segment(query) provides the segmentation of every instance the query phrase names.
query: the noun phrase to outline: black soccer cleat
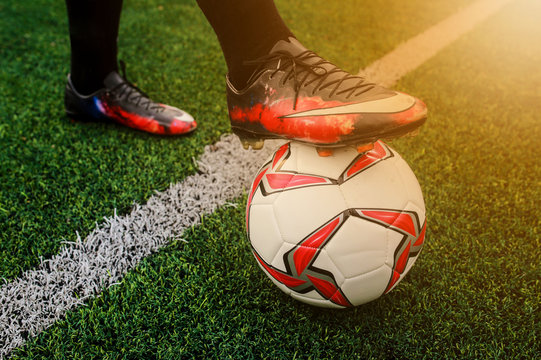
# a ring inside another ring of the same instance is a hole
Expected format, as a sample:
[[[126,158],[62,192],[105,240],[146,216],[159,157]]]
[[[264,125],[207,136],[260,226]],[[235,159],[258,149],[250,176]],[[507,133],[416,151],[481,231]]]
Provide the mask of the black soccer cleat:
[[[427,109],[423,102],[409,95],[388,89],[367,81],[362,77],[349,74],[305,48],[293,37],[287,41],[281,40],[273,48],[269,54],[250,63],[259,65],[245,89],[236,89],[227,78],[227,97],[232,129],[239,137],[244,147],[261,148],[265,139],[275,138],[299,141],[316,146],[322,156],[331,155],[333,147],[354,146],[361,152],[370,150],[376,140],[396,138],[414,132],[426,121]]]
[[[65,109],[68,116],[84,120],[101,120],[112,121],[132,128],[159,135],[175,135],[188,133],[196,129],[197,124],[191,115],[175,107],[154,102],[143,92],[113,70],[104,80],[104,87],[89,95],[81,95],[75,90],[69,74],[65,90]]]

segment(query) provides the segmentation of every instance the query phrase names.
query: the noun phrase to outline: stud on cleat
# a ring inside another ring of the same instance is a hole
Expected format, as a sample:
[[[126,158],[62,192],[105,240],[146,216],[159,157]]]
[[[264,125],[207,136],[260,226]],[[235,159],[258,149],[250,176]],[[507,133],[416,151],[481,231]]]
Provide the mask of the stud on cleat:
[[[254,150],[259,150],[263,148],[264,144],[264,140],[256,139],[242,139],[240,140],[244,149],[247,150],[251,147]]]
[[[320,157],[327,157],[332,156],[333,152],[332,149],[328,148],[324,148],[318,147],[316,149]]]
[[[241,143],[243,147],[245,150],[249,150],[250,144],[248,141],[242,140],[241,139]]]
[[[364,144],[358,145],[357,144],[356,149],[358,153],[363,153],[371,150],[374,148],[374,144],[372,143],[368,143],[370,144]]]
[[[259,150],[263,148],[264,144],[264,140],[259,140],[252,142],[252,144],[251,145],[253,150]]]

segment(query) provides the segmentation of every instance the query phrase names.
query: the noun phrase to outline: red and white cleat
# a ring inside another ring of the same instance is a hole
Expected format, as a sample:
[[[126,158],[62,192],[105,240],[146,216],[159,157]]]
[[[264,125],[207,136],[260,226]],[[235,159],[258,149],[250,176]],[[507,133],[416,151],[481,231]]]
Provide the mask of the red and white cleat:
[[[104,81],[104,87],[89,95],[83,95],[78,93],[72,83],[69,75],[65,90],[65,109],[68,116],[84,120],[102,120],[115,122],[132,128],[159,135],[177,135],[189,133],[195,130],[197,125],[192,116],[184,111],[171,106],[154,102],[144,93],[116,72],[111,72]]]
[[[385,88],[369,82],[363,78],[349,74],[305,48],[293,37],[288,41],[280,40],[268,55],[251,62],[259,65],[245,89],[235,89],[227,79],[227,97],[232,129],[239,137],[245,148],[259,148],[264,140],[274,138],[298,141],[319,147],[321,156],[332,154],[332,147],[353,146],[361,152],[370,150],[370,145],[379,139],[391,139],[405,135],[419,128],[426,121],[427,111],[424,103],[412,96]]]

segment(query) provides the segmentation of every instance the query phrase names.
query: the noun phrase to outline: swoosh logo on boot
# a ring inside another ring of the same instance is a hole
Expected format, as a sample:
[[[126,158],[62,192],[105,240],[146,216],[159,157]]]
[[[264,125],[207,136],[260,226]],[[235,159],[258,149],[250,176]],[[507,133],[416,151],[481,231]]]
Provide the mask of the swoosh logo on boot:
[[[313,109],[282,116],[282,118],[288,118],[333,115],[351,114],[362,113],[395,113],[407,110],[415,104],[415,98],[411,96],[403,94],[398,94],[388,98],[364,102],[326,108]]]

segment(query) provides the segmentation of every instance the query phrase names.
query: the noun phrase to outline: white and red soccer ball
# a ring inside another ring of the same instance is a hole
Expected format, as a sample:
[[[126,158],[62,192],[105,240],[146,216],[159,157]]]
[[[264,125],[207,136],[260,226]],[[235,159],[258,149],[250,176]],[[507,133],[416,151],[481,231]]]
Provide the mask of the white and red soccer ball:
[[[352,148],[336,149],[331,157],[319,157],[315,148],[297,143],[288,143],[281,146],[261,168],[256,176],[249,194],[246,221],[248,235],[256,261],[272,281],[282,290],[296,299],[310,304],[324,307],[345,308],[369,302],[392,290],[411,268],[422,249],[426,228],[423,196],[416,177],[400,155],[383,142],[377,141],[373,150],[360,155]]]

